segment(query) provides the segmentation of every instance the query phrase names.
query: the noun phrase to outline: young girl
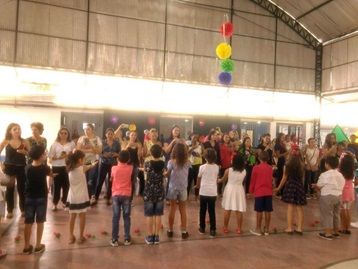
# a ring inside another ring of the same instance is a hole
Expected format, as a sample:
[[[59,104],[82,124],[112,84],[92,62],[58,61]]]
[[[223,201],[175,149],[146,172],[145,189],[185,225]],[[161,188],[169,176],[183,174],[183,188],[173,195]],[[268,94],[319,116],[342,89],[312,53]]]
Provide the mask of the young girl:
[[[351,204],[355,200],[354,197],[353,179],[355,175],[354,159],[351,155],[347,154],[341,159],[340,163],[339,170],[345,179],[345,185],[343,189],[342,196],[342,202],[340,214],[341,220],[341,228],[338,232],[345,234],[351,234],[351,231],[349,230],[351,218],[349,209]]]
[[[217,178],[219,174],[219,166],[215,164],[216,158],[216,153],[214,149],[209,148],[204,151],[204,157],[207,163],[200,166],[197,181],[196,188],[201,190],[199,191],[200,199],[200,221],[198,231],[201,235],[205,233],[205,223],[206,211],[208,210],[210,222],[210,237],[213,238],[216,236],[216,224],[215,205],[217,194]]]
[[[306,196],[303,184],[304,176],[304,165],[301,159],[299,150],[292,149],[291,154],[284,168],[284,175],[281,181],[279,186],[273,191],[278,193],[284,186],[283,192],[282,201],[288,204],[287,211],[287,229],[284,230],[286,233],[292,235],[294,232],[302,236],[303,214],[302,206],[307,204]],[[297,229],[292,230],[293,222],[293,211],[295,207],[297,210],[298,218]]]
[[[85,237],[83,236],[85,225],[85,214],[88,208],[90,208],[90,202],[87,187],[85,172],[90,169],[96,166],[98,162],[92,163],[94,164],[84,166],[85,158],[85,153],[77,149],[74,153],[69,155],[67,163],[67,168],[69,172],[69,177],[70,187],[67,200],[66,207],[70,214],[69,225],[69,229],[70,235],[68,241],[69,244],[73,244],[76,240],[74,233],[74,227],[77,214],[79,215],[80,223],[80,236],[77,241],[78,245],[85,241]]]
[[[224,191],[222,203],[222,207],[224,208],[224,226],[222,232],[225,234],[229,233],[228,227],[231,211],[235,211],[237,219],[237,225],[236,234],[242,234],[241,228],[243,219],[243,214],[246,210],[246,204],[245,191],[243,186],[243,182],[246,175],[246,171],[244,166],[245,162],[243,158],[240,154],[234,156],[232,163],[232,167],[226,169],[224,174],[222,178],[217,182],[224,182],[228,180],[228,182]]]
[[[187,239],[189,234],[186,230],[186,222],[187,218],[186,213],[187,189],[188,181],[188,174],[190,166],[190,162],[188,159],[188,153],[186,145],[179,143],[174,146],[171,156],[171,159],[168,163],[167,171],[164,175],[164,177],[170,175],[169,187],[168,192],[168,196],[170,200],[169,223],[169,228],[167,232],[168,237],[173,237],[173,227],[176,208],[178,200],[179,205],[179,209],[181,217],[181,233],[182,239]]]

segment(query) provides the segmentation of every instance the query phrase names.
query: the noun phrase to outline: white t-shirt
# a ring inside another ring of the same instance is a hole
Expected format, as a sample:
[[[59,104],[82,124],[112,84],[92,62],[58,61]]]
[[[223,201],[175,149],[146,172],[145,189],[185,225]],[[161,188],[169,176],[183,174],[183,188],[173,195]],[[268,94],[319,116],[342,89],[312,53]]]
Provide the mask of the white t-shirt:
[[[48,155],[51,160],[52,158],[52,166],[57,167],[61,167],[66,166],[66,161],[65,159],[61,159],[53,160],[53,157],[59,157],[63,151],[66,152],[67,155],[75,149],[76,147],[75,143],[72,141],[65,143],[67,144],[62,145],[60,142],[56,141],[51,145],[50,150]]]
[[[82,146],[82,148],[86,148],[86,139],[88,141],[87,143],[93,144],[91,145],[95,148],[102,146],[102,140],[97,136],[92,137],[94,138],[89,139],[84,136],[81,136],[78,140],[77,144],[81,144]],[[85,164],[90,164],[90,163],[99,159],[99,155],[94,153],[85,153]]]
[[[317,185],[318,187],[322,187],[320,191],[322,196],[332,195],[337,196],[342,195],[342,192],[345,184],[345,180],[342,174],[336,170],[331,169],[321,174],[318,180]]]
[[[215,164],[210,164],[206,163],[206,164],[200,166],[198,175],[201,179],[201,181],[199,195],[208,196],[217,196],[217,182],[219,171],[219,166]]]

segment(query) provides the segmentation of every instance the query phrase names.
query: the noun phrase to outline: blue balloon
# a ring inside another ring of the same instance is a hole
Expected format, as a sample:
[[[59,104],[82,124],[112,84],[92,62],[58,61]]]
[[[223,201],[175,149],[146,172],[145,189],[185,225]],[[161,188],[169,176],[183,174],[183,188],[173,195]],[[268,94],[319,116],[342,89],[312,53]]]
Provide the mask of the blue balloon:
[[[229,86],[232,80],[231,74],[227,72],[221,72],[219,75],[218,79],[219,83],[225,86]]]

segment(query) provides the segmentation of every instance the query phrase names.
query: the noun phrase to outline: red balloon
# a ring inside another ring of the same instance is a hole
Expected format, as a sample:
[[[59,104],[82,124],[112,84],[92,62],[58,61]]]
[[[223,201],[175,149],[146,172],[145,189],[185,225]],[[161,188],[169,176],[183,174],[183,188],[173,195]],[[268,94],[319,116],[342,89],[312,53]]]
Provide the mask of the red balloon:
[[[148,120],[148,124],[153,125],[156,123],[156,119],[153,117],[149,117]]]
[[[234,31],[234,27],[232,23],[228,22],[221,24],[220,27],[220,32],[223,36],[228,37],[232,36],[232,35]]]

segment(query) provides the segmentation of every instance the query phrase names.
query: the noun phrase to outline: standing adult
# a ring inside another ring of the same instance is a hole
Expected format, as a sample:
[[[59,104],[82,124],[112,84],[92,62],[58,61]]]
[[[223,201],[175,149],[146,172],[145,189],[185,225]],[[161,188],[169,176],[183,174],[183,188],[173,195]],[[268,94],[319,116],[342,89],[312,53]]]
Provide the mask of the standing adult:
[[[284,167],[286,159],[290,152],[290,150],[287,150],[285,140],[285,134],[283,133],[279,133],[277,137],[274,149],[276,157],[277,157],[277,171],[278,177],[276,186],[279,186],[284,174]],[[276,193],[276,197],[281,198],[282,194],[282,188]]]
[[[272,166],[274,162],[273,161],[273,152],[271,143],[270,139],[271,137],[269,133],[262,135],[262,138],[259,145],[257,147],[257,156],[259,156],[260,152],[263,151],[267,151],[269,158],[267,162],[268,165]]]
[[[230,139],[231,144],[232,142],[234,152],[237,153],[239,149],[240,144],[239,135],[237,131],[235,130],[231,130],[229,133]]]
[[[315,198],[314,191],[314,190],[311,186],[311,185],[316,183],[316,176],[318,169],[320,161],[320,156],[319,149],[316,147],[314,138],[309,138],[308,141],[308,146],[305,151],[305,165],[306,169],[305,174],[305,182],[304,186],[306,194],[307,199]]]
[[[130,131],[129,138],[129,139],[126,143],[124,149],[128,151],[130,156],[129,165],[130,163],[133,167],[132,178],[132,199],[133,201],[133,197],[135,188],[135,183],[136,183],[139,171],[139,167],[141,163],[142,153],[142,145],[139,141],[138,139],[137,132],[135,131]]]
[[[99,137],[94,135],[94,124],[87,123],[84,129],[84,135],[79,138],[77,144],[77,149],[83,151],[85,154],[85,160],[84,165],[91,165],[98,160],[98,155],[102,153],[102,142]],[[98,163],[86,171],[86,177],[88,189],[89,196],[91,197],[91,205],[96,204],[95,194],[95,190],[98,174]]]
[[[224,176],[225,170],[231,166],[231,162],[233,153],[234,153],[234,149],[233,145],[230,140],[230,137],[228,133],[223,133],[222,136],[221,141],[219,144],[221,162],[221,165],[219,175],[221,179]],[[223,191],[224,183],[218,183],[217,188],[217,190],[219,197],[222,197]]]
[[[170,136],[166,139],[165,139],[163,148],[165,155],[165,161],[166,167],[171,157],[171,153],[175,145],[179,143],[186,145],[185,139],[181,138],[180,135],[180,130],[179,126],[175,125],[173,125],[173,127],[171,129]],[[170,175],[169,173],[167,178],[166,195],[166,204],[169,205],[170,205],[168,193],[170,179]]]
[[[155,144],[160,146],[163,147],[162,142],[159,140],[158,139],[159,135],[157,130],[155,128],[151,128],[148,133],[149,137],[149,139],[144,142],[143,149],[143,153],[142,155],[144,159],[144,163],[153,159],[150,152],[150,148]]]
[[[218,142],[217,141],[217,136],[218,134],[216,130],[211,130],[208,135],[208,141],[204,142],[203,145],[204,149],[203,149],[205,152],[205,149],[210,148],[214,149],[216,152],[217,156],[216,161],[215,163],[221,167],[221,162],[220,147]]]
[[[189,168],[188,179],[188,185],[187,189],[188,199],[189,201],[189,196],[192,184],[196,185],[199,171],[199,168],[202,164],[203,148],[200,141],[199,142],[199,137],[198,133],[194,132],[192,132],[189,136],[189,141],[186,142],[187,146],[189,147],[188,151],[189,157],[189,159],[191,163],[191,167]],[[195,188],[194,193],[195,191],[195,201],[199,201],[199,189]]]
[[[46,152],[47,152],[47,140],[46,138],[41,136],[43,134],[44,128],[43,124],[40,122],[34,122],[30,124],[30,128],[31,126],[32,136],[27,138],[28,142],[29,140],[30,147],[37,145],[40,145],[44,147]],[[28,158],[28,162],[26,163],[30,164],[32,163],[32,159],[30,158]]]
[[[248,136],[246,137],[245,137],[242,144],[240,145],[239,152],[243,157],[245,161],[245,168],[246,172],[245,183],[245,193],[248,194],[251,180],[251,176],[253,168],[256,163],[255,153],[254,152],[252,148],[252,142],[251,138]]]
[[[15,178],[17,182],[17,188],[19,199],[19,206],[21,211],[21,215],[24,216],[25,187],[26,178],[25,174],[26,158],[30,149],[30,145],[28,140],[21,138],[21,128],[19,124],[15,123],[10,123],[6,129],[5,138],[0,145],[0,154],[5,147],[5,162],[3,163],[0,161],[1,168],[6,175],[10,176],[10,181],[8,184],[6,192],[7,214],[6,218],[13,218],[14,200],[15,182]]]
[[[58,132],[55,142],[51,145],[48,156],[51,161],[52,165],[52,172],[57,175],[53,179],[53,204],[52,211],[57,211],[57,205],[60,199],[62,188],[62,196],[61,201],[64,209],[66,204],[69,188],[69,178],[68,173],[66,169],[66,161],[69,153],[73,151],[76,147],[75,143],[70,139],[70,134],[68,128],[62,127]]]
[[[106,202],[107,206],[110,205],[111,198],[111,194],[112,186],[110,178],[111,178],[111,170],[113,166],[117,164],[117,158],[121,148],[119,141],[114,139],[114,128],[107,128],[105,132],[106,139],[102,140],[102,152],[100,155],[99,174],[98,181],[96,186],[95,195],[96,202],[98,201],[102,188],[103,184],[107,177],[108,181],[106,193],[106,197],[107,201]]]
[[[325,159],[330,156],[336,156],[337,151],[337,147],[336,134],[334,133],[328,133],[325,138],[325,141],[322,148],[322,158],[320,162],[320,167],[319,172],[322,173],[326,171],[325,164]]]

